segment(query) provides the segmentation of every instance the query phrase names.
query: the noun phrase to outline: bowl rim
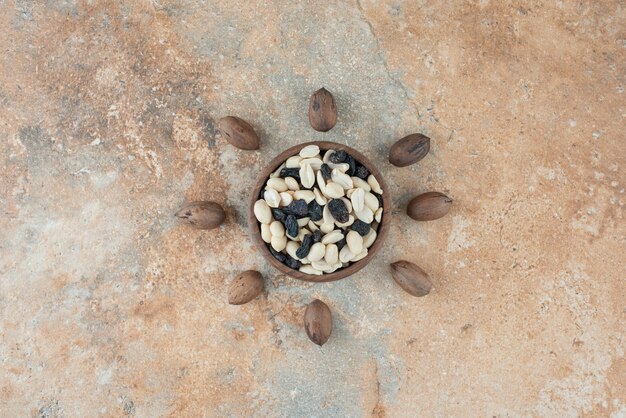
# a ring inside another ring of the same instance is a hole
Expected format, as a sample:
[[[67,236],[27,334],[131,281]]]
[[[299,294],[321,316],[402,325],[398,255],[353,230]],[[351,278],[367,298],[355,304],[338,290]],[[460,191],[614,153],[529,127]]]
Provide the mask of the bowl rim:
[[[273,266],[283,273],[297,279],[310,282],[327,282],[339,280],[353,275],[367,265],[379,251],[388,233],[391,217],[391,203],[388,189],[380,172],[366,156],[346,145],[330,141],[312,141],[293,146],[284,151],[271,160],[261,171],[256,178],[252,192],[249,198],[248,213],[249,232],[254,243],[266,260]],[[376,240],[368,250],[368,255],[362,259],[344,268],[329,274],[317,275],[308,274],[290,268],[275,258],[271,253],[268,246],[262,239],[259,224],[254,214],[254,204],[259,198],[260,192],[269,177],[286,159],[299,153],[301,149],[310,145],[317,145],[322,150],[334,149],[339,150],[344,150],[368,169],[370,173],[374,175],[383,191],[382,197],[383,203],[383,215],[378,227]]]

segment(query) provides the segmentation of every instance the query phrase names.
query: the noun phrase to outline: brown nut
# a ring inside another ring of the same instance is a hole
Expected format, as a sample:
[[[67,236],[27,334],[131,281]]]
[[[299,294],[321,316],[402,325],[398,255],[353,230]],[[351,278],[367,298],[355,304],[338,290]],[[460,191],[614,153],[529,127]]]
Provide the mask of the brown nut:
[[[395,143],[391,148],[389,154],[389,162],[398,167],[404,167],[415,163],[422,159],[429,152],[430,144],[430,137],[417,133],[406,136]]]
[[[222,207],[217,202],[197,201],[196,201],[185,204],[175,215],[184,222],[189,224],[198,229],[212,229],[217,227],[223,223],[226,215]]]
[[[327,342],[332,332],[332,316],[329,307],[323,302],[317,299],[316,299],[307,306],[304,316],[304,325],[307,335],[311,341],[320,346]]]
[[[236,305],[241,305],[249,302],[258,296],[262,292],[264,285],[264,281],[262,275],[257,271],[249,270],[242,273],[238,276],[235,279],[230,285],[228,298],[229,304]]]
[[[312,95],[310,99],[309,110],[308,114],[310,123],[313,129],[322,132],[328,131],[334,127],[337,121],[337,110],[334,98],[332,94],[324,88],[321,88]]]
[[[228,116],[219,120],[218,127],[219,130],[229,143],[238,148],[245,150],[255,150],[259,149],[259,138],[252,126],[243,119],[233,116]]]
[[[393,279],[401,288],[411,295],[417,297],[425,296],[431,291],[432,285],[428,274],[417,265],[408,261],[400,260],[390,265]]]
[[[452,204],[452,199],[442,193],[436,192],[427,192],[412,199],[407,206],[407,212],[408,216],[417,221],[428,221],[440,218],[447,214]]]

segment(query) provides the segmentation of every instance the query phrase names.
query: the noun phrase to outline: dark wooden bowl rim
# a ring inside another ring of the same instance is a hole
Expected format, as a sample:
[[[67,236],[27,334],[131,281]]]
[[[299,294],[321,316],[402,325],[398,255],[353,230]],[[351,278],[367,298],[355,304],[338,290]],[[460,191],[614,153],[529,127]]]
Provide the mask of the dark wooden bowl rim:
[[[252,239],[267,261],[280,271],[294,278],[311,282],[324,282],[340,280],[356,273],[368,264],[380,249],[388,232],[390,220],[391,205],[389,193],[383,178],[377,168],[362,154],[348,146],[342,144],[326,141],[313,141],[291,147],[277,156],[261,171],[257,178],[251,194],[248,209],[248,220]],[[334,149],[339,150],[345,150],[374,175],[383,191],[383,215],[378,228],[376,240],[368,250],[368,256],[346,267],[332,273],[319,276],[304,273],[290,268],[273,257],[266,243],[262,239],[259,224],[254,214],[253,207],[270,174],[276,170],[286,159],[299,153],[301,149],[309,145],[317,145],[322,150]]]

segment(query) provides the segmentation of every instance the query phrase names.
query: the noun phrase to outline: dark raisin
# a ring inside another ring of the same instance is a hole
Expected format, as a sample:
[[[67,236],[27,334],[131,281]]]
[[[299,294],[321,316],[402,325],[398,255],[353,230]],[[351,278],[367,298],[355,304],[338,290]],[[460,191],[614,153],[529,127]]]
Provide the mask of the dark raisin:
[[[371,228],[370,224],[364,222],[359,219],[356,219],[350,227],[353,231],[355,231],[360,234],[358,235],[364,236],[368,234]]]
[[[319,221],[323,216],[323,208],[314,200],[312,200],[308,205],[308,216],[310,217],[312,221]]]
[[[361,165],[357,165],[356,168],[354,175],[359,178],[364,179],[362,180],[367,180],[367,179],[370,174],[369,170],[365,167]]]
[[[334,219],[340,223],[344,223],[348,222],[349,218],[349,214],[347,208],[345,204],[342,200],[338,199],[333,199],[328,202],[328,207],[330,212]]]
[[[292,269],[296,270],[300,268],[302,265],[303,264],[299,261],[289,256],[286,256],[286,259],[285,264]]]
[[[348,155],[344,162],[349,164],[349,169],[345,172],[350,176],[354,176],[356,168],[356,163],[353,157],[349,155]]]
[[[270,246],[269,248],[271,253],[276,259],[282,263],[285,263],[286,259],[286,255],[282,253],[278,252],[272,247]]]
[[[300,181],[300,179],[299,168],[282,168],[279,174],[279,177],[284,178],[288,177],[292,177],[299,181]]]
[[[333,152],[329,158],[329,161],[336,164],[344,162],[348,156],[347,152],[343,150]]]
[[[299,229],[299,225],[298,224],[295,216],[290,214],[286,218],[285,222],[285,226],[286,232],[289,237],[293,238],[297,237]]]
[[[382,195],[381,195],[377,193],[372,192],[377,199],[379,203],[379,207],[384,207],[383,204],[383,200]]]
[[[274,219],[282,222],[283,221],[286,219],[286,215],[282,210],[275,208],[273,208],[271,209]]]
[[[339,252],[346,244],[346,240],[347,239],[343,238],[335,244],[337,245]]]
[[[308,254],[313,243],[313,237],[310,233],[304,236],[304,237],[301,245],[296,252],[296,256],[301,259],[306,257]]]
[[[320,230],[316,230],[313,234],[313,241],[316,243],[320,241],[321,239],[321,232]]]
[[[291,214],[298,218],[306,217],[308,214],[308,205],[304,199],[295,200],[282,210],[287,214]]]
[[[320,169],[322,174],[322,177],[327,181],[331,179],[331,169],[326,163],[322,164]]]

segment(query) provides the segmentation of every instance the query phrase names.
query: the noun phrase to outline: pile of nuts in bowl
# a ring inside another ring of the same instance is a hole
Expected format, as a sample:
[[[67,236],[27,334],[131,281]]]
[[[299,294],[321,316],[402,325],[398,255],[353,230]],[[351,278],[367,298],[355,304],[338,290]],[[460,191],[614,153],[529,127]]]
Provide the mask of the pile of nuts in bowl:
[[[377,238],[377,229],[383,215],[383,192],[376,177],[363,165],[344,150],[327,150],[322,153],[317,145],[310,145],[301,149],[299,154],[290,157],[270,175],[253,208],[254,214],[260,224],[261,236],[275,258],[290,268],[306,274],[321,275],[334,272],[366,257],[369,249]]]

